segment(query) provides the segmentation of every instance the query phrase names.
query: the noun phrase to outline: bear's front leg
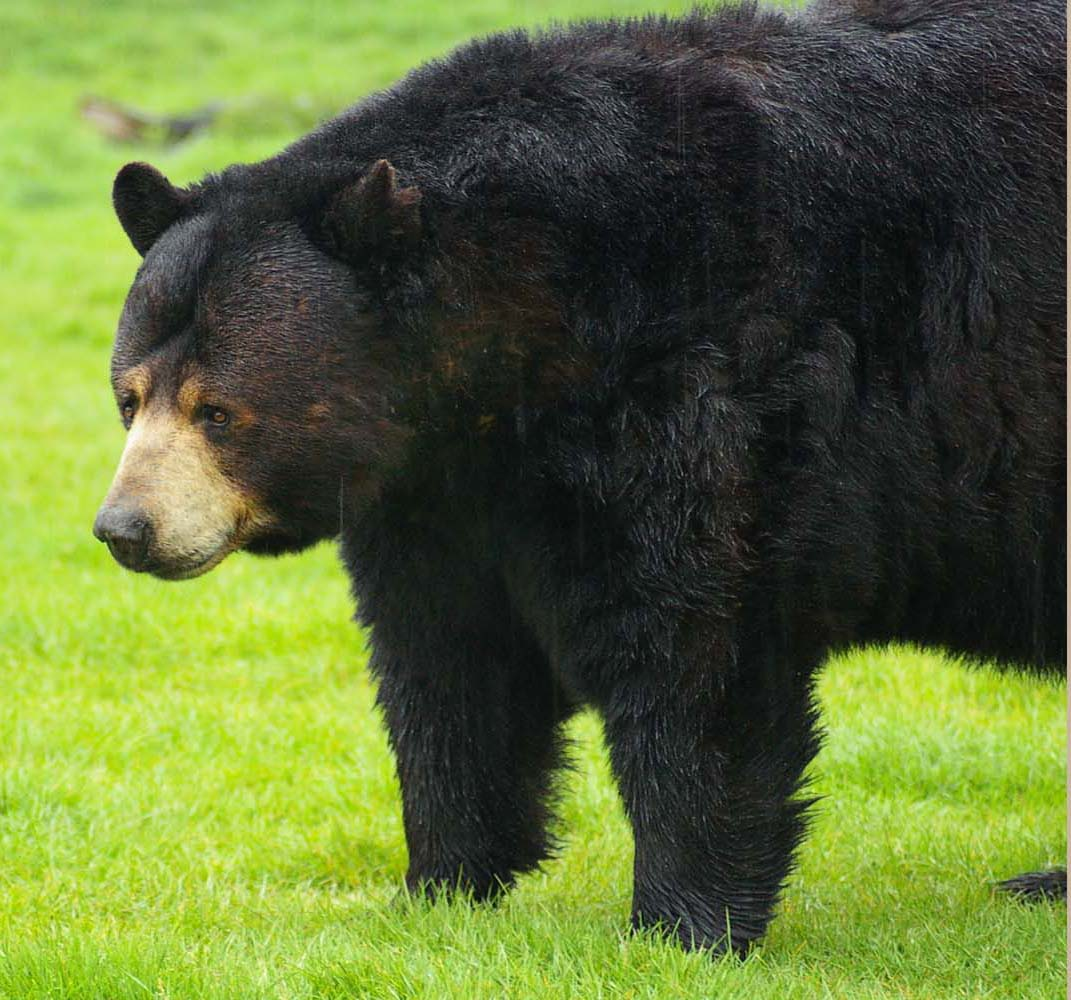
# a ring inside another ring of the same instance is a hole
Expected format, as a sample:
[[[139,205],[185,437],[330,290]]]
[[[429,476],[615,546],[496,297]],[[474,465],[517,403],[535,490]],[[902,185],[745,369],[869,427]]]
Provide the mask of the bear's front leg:
[[[424,607],[407,607],[398,619],[373,623],[373,669],[379,679],[378,699],[384,714],[400,780],[409,862],[405,883],[411,892],[431,895],[458,890],[482,901],[510,886],[517,874],[536,868],[550,853],[548,797],[554,770],[560,762],[559,724],[567,712],[544,658],[503,612],[475,620],[459,608],[443,606],[425,615],[433,595],[424,594]]]
[[[633,926],[656,926],[678,938],[684,947],[744,952],[765,930],[803,833],[806,803],[795,799],[803,770],[818,750],[809,673],[741,666],[728,678],[697,658],[697,662],[668,664],[618,683],[604,706],[605,727],[613,765],[635,836]]]

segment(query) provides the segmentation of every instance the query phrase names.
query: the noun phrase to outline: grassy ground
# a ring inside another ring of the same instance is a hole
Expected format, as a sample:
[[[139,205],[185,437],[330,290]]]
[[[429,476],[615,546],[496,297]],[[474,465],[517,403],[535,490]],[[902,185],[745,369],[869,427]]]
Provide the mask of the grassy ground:
[[[627,923],[631,845],[592,718],[575,724],[577,769],[563,807],[564,853],[496,910],[390,905],[406,864],[397,790],[342,578],[330,550],[268,564],[238,556],[204,580],[173,586],[121,573],[88,532],[122,442],[106,378],[110,335],[137,258],[109,213],[110,178],[125,159],[152,158],[177,180],[274,151],[312,121],[475,32],[578,13],[573,4],[470,0],[460,4],[266,0],[248,4],[13,1],[0,6],[0,470],[5,571],[0,586],[0,1000],[166,998],[515,997],[1047,997],[1064,995],[1064,907],[1023,906],[993,896],[990,880],[1058,861],[1064,851],[1063,690],[1018,678],[1004,679],[909,650],[866,651],[831,664],[820,689],[830,738],[813,771],[822,802],[780,917],[753,959],[716,963],[622,931]],[[76,101],[91,91],[159,111],[184,111],[214,98],[242,98],[211,135],[168,152],[110,146],[76,120]],[[636,12],[637,0],[585,0],[585,13]]]

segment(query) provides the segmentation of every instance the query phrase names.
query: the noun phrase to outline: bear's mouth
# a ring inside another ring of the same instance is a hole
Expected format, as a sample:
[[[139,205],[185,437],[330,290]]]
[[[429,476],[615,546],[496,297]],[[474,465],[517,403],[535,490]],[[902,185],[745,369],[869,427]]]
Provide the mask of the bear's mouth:
[[[191,579],[205,574],[221,563],[237,547],[229,543],[205,557],[191,562],[175,562],[152,561],[138,571],[148,573],[160,579],[171,581],[177,581]]]
[[[163,580],[172,581],[191,579],[205,574],[221,563],[237,546],[230,540],[209,554],[191,559],[166,559],[150,556],[137,564],[129,564],[117,559],[126,568],[134,572],[148,574]]]
[[[274,531],[269,533],[255,535],[243,542],[236,534],[229,537],[219,548],[204,556],[191,560],[149,559],[134,571],[147,573],[163,580],[176,581],[191,579],[207,574],[235,551],[242,550],[254,555],[273,556],[302,551],[319,538],[305,538],[297,532]]]

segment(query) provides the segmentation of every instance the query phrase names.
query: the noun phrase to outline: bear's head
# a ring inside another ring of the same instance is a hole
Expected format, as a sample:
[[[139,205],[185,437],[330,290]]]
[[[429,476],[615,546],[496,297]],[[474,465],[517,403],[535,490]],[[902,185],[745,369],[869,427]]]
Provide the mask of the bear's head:
[[[130,163],[117,175],[112,196],[119,221],[144,259],[122,310],[110,373],[116,402],[128,436],[114,481],[96,517],[94,532],[124,566],[172,580],[206,573],[236,549],[270,553],[297,550],[338,533],[340,518],[356,496],[374,491],[381,474],[404,449],[408,431],[396,414],[393,395],[399,359],[384,328],[373,282],[361,280],[353,256],[382,263],[420,236],[419,192],[398,185],[393,167],[380,160],[354,181],[340,183],[295,210],[290,193],[271,180],[243,190],[224,176],[181,190],[148,164]]]

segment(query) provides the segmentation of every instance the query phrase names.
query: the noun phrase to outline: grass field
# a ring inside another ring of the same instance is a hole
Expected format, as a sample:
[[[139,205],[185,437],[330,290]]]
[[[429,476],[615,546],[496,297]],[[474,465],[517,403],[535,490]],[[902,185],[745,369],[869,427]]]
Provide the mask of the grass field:
[[[274,151],[312,122],[474,33],[580,13],[635,12],[649,5],[635,0],[529,3],[489,0],[385,5],[361,0],[262,0],[254,4],[10,1],[0,6],[0,425],[4,566],[0,591],[0,1000],[182,998],[500,997],[941,998],[1056,998],[1065,994],[1063,905],[1024,906],[993,895],[991,880],[1059,861],[1064,852],[1064,694],[1061,688],[958,666],[912,650],[864,651],[831,664],[820,687],[829,739],[812,772],[822,802],[780,914],[763,946],[744,963],[684,954],[654,938],[626,934],[632,848],[592,718],[574,725],[576,765],[563,804],[564,852],[496,909],[392,904],[406,863],[396,784],[341,573],[330,549],[270,563],[237,556],[204,580],[172,585],[122,573],[89,533],[94,510],[110,479],[123,437],[107,384],[108,352],[117,312],[138,260],[109,212],[110,178],[126,159],[151,158],[177,181]],[[185,111],[213,99],[238,99],[211,133],[170,151],[109,145],[76,118],[76,103],[91,92],[157,111]]]

